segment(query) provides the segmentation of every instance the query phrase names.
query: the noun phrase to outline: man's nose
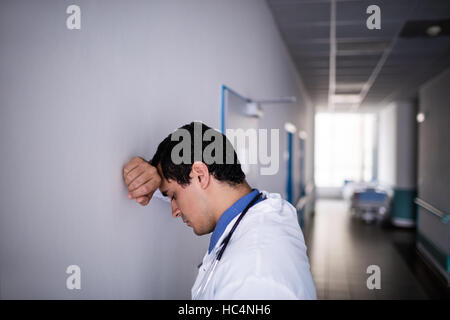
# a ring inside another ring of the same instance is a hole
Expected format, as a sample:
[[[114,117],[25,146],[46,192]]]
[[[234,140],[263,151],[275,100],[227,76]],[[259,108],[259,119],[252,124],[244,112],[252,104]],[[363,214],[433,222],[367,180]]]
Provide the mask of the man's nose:
[[[178,218],[181,214],[181,210],[179,209],[174,200],[171,201],[172,211],[172,215],[174,218]]]

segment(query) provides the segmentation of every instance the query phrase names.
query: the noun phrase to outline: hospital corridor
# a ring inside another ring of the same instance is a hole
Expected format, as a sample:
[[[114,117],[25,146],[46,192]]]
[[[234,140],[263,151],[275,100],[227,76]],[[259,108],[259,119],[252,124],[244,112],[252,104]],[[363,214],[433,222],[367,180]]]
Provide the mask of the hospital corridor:
[[[450,299],[450,0],[0,0],[0,283],[0,300],[143,300],[180,316],[203,312],[202,316],[222,316],[208,300],[248,302],[242,312],[266,312],[268,317],[285,308],[275,300],[295,300],[284,309],[303,310],[299,300],[361,300],[432,300]]]
[[[313,278],[315,282],[318,299],[327,299],[344,300],[355,299],[359,300],[368,299],[449,299],[448,291],[436,275],[432,274],[426,264],[415,252],[416,238],[414,231],[391,228],[375,228],[352,218],[345,203],[341,200],[321,200],[317,202],[316,216],[307,233],[307,242],[310,253],[310,259]],[[360,271],[373,264],[374,260],[378,263],[382,271],[381,286],[382,290],[367,290],[366,284],[367,274]]]

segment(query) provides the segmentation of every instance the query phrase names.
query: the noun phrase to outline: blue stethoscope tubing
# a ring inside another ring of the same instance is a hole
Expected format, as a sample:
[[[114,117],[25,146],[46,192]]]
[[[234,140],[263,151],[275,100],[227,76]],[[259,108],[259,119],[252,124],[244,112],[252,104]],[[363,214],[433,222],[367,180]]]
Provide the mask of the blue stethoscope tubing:
[[[214,273],[216,268],[224,253],[230,240],[232,235],[242,219],[250,208],[257,202],[262,195],[262,193],[258,193],[246,207],[236,221],[228,234],[224,239],[221,244],[222,247],[218,253],[214,262],[209,269],[207,274],[203,277],[202,281],[193,298],[195,301],[201,295],[205,292],[206,288],[210,281]]]

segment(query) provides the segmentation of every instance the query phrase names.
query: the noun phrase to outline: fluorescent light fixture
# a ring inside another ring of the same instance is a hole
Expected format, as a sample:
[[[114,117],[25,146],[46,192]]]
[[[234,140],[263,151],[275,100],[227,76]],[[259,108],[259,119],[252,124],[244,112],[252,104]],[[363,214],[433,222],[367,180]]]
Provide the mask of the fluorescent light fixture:
[[[380,53],[384,51],[391,43],[387,41],[344,41],[342,40],[337,42],[337,55],[341,56],[346,55],[358,55],[369,54],[373,55],[375,53]]]
[[[358,94],[333,94],[335,95],[331,95],[331,101],[332,103],[347,104],[359,104],[361,101],[361,96]]]
[[[356,94],[360,92],[365,84],[365,82],[341,82],[336,84],[336,94]]]
[[[433,25],[429,27],[428,27],[426,31],[426,32],[430,37],[434,37],[438,35],[442,30],[442,28],[438,25]]]

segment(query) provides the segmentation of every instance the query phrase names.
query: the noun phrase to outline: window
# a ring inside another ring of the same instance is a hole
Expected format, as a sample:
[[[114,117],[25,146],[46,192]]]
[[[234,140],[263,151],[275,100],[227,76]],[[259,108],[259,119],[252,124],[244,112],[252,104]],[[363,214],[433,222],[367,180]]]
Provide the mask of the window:
[[[317,113],[315,119],[315,179],[317,187],[341,187],[345,180],[360,181],[370,181],[373,179],[375,138],[375,114],[351,113]]]

